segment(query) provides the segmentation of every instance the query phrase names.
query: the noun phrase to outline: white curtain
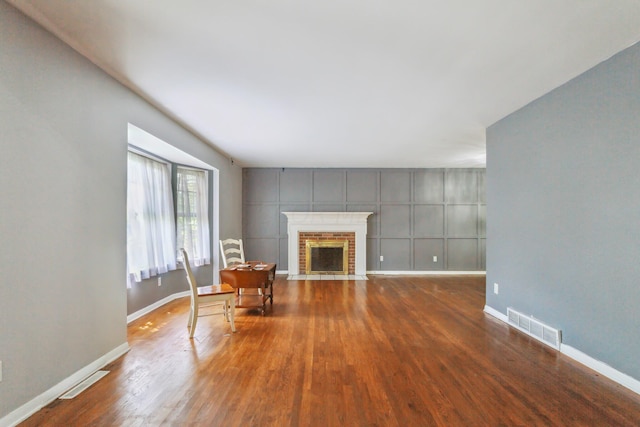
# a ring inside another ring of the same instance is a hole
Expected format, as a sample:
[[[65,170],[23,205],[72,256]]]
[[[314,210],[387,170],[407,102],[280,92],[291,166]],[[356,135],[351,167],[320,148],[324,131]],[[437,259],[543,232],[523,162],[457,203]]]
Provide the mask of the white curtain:
[[[177,172],[177,236],[178,248],[182,247],[186,250],[192,263],[197,266],[210,263],[210,244],[209,229],[207,172],[200,170],[187,169],[178,167]],[[177,258],[182,259],[179,253]]]
[[[176,251],[175,238],[173,196],[171,184],[171,174],[169,165],[129,152],[128,157],[127,216],[127,286],[131,287],[132,281],[139,282],[144,279],[176,269]]]

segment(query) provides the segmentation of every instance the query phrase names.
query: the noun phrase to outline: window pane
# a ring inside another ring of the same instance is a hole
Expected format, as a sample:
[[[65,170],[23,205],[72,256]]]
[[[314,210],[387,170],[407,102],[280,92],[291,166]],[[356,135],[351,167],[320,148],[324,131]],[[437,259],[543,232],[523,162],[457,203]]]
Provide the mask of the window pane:
[[[189,169],[178,167],[177,172],[177,190],[176,194],[177,204],[177,249],[184,248],[195,265],[210,264],[210,246],[208,212],[208,194],[207,175],[205,171]]]

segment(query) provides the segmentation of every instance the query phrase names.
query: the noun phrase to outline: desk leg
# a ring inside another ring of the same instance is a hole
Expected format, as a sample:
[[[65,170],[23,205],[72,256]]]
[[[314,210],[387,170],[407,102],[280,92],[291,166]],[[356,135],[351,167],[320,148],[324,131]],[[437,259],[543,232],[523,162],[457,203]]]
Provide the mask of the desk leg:
[[[273,283],[272,281],[269,285],[269,289],[270,293],[269,294],[270,304],[273,305]]]

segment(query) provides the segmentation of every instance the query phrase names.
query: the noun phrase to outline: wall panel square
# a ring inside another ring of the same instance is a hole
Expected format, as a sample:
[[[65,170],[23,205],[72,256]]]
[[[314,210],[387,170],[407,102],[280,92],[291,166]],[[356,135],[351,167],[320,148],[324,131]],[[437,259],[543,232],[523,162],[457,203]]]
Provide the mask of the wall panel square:
[[[410,227],[411,213],[409,205],[383,205],[380,209],[380,225],[381,235],[387,237],[410,237]]]
[[[343,202],[344,178],[344,172],[341,170],[313,171],[313,202]]]
[[[420,203],[442,203],[444,200],[444,170],[419,170],[414,173],[414,201]]]
[[[381,189],[381,202],[409,202],[411,194],[411,172],[407,171],[385,170],[380,173]]]
[[[474,271],[478,270],[478,244],[477,239],[447,239],[447,269],[455,271]]]
[[[252,203],[257,202],[273,202],[277,201],[278,193],[277,191],[278,175],[277,169],[243,169],[243,195],[244,201]]]
[[[312,174],[310,170],[286,169],[280,172],[280,202],[311,202],[311,180]]]
[[[448,170],[445,176],[445,195],[447,203],[476,203],[478,200],[478,183],[476,171],[458,170],[452,169],[454,170]]]
[[[376,203],[378,195],[377,188],[377,172],[371,171],[347,171],[346,177],[347,181],[347,202],[365,202]]]
[[[419,237],[440,237],[444,236],[444,205],[414,205],[414,228],[413,235]]]
[[[414,239],[414,270],[427,271],[433,270],[440,271],[444,270],[444,239]],[[437,262],[433,261],[433,256],[437,256]]]
[[[448,237],[476,237],[478,233],[478,209],[477,205],[449,205],[447,208],[447,217]]]
[[[243,235],[248,238],[269,237],[274,237],[279,236],[280,212],[277,205],[245,205],[243,209],[244,213],[243,224]]]
[[[380,239],[380,255],[384,256],[384,261],[380,262],[380,270],[399,271],[407,271],[411,269],[410,261],[411,259],[411,239],[388,239]]]

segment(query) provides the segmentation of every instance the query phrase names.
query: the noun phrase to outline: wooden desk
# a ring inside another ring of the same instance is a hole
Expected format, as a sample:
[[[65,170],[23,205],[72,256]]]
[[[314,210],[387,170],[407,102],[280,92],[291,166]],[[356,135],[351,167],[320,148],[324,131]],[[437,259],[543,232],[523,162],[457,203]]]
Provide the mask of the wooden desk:
[[[273,282],[275,277],[276,263],[270,263],[260,264],[252,263],[245,266],[234,266],[226,268],[220,271],[220,277],[221,283],[227,283],[236,289],[236,308],[260,308],[264,316],[267,300],[273,305]],[[244,292],[245,289],[254,289],[256,293],[250,292],[251,293]]]

